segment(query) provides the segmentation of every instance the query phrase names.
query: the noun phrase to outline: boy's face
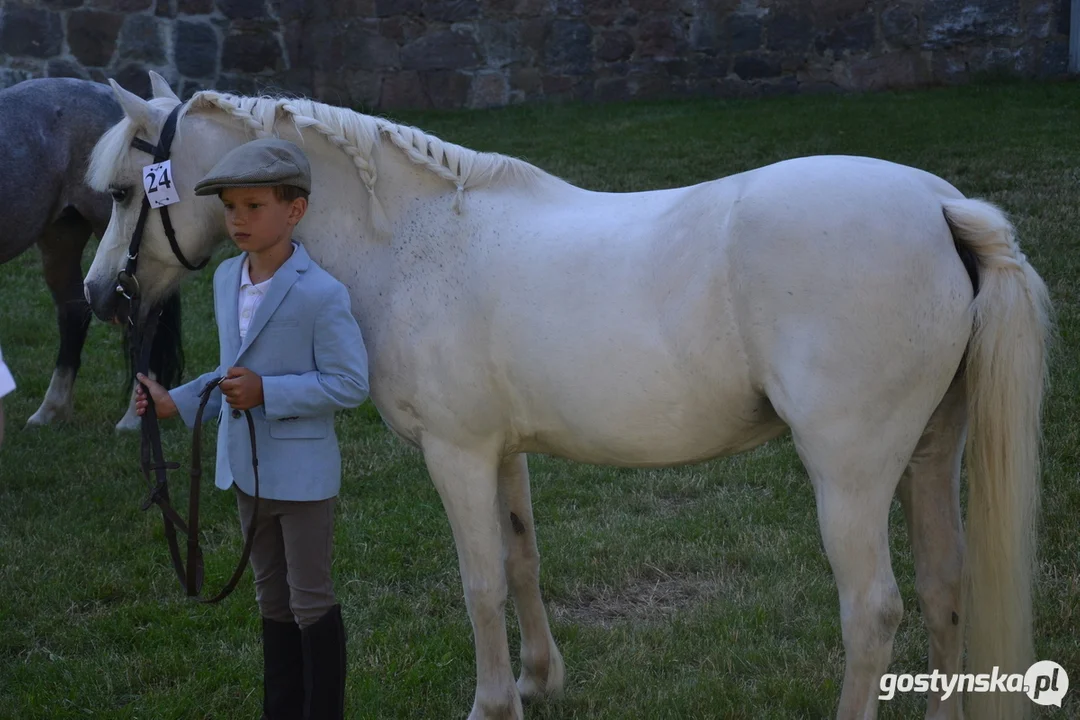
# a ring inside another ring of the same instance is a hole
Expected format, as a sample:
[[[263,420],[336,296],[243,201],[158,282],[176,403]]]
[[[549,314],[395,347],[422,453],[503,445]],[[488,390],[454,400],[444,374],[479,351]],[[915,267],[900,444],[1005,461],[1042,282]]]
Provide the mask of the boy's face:
[[[251,253],[263,252],[290,241],[293,229],[306,212],[307,202],[304,197],[289,201],[278,200],[272,187],[224,188],[219,195],[225,209],[227,229],[232,240],[241,250]]]

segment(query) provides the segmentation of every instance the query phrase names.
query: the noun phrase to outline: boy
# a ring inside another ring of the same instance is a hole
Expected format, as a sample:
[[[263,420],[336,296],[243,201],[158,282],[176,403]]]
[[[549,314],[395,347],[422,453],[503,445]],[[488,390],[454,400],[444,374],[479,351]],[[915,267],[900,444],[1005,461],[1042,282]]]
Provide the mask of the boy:
[[[218,194],[224,206],[228,233],[244,254],[223,262],[214,275],[215,314],[220,342],[220,368],[171,391],[142,375],[137,376],[153,397],[159,418],[179,415],[192,427],[203,387],[216,376],[227,376],[210,398],[204,417],[220,414],[215,484],[224,490],[234,486],[244,533],[252,519],[254,483],[245,410],[251,410],[255,425],[260,474],[260,509],[250,558],[262,622],[264,666],[264,719],[269,720],[343,718],[346,634],[330,577],[334,500],[340,486],[340,455],[334,428],[334,410],[359,406],[368,396],[367,353],[345,287],[310,259],[303,246],[292,240],[292,232],[307,210],[311,168],[300,147],[279,139],[261,139],[233,149],[194,187],[197,195]],[[141,386],[136,409],[141,416],[147,405]]]

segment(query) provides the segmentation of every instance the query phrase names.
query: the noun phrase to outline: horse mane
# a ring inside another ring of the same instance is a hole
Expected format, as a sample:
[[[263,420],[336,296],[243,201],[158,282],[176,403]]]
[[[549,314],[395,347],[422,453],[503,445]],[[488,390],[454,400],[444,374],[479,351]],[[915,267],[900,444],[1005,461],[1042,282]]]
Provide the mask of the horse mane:
[[[387,141],[402,152],[410,161],[452,184],[457,190],[453,208],[459,212],[464,191],[501,182],[528,185],[552,176],[527,162],[501,154],[477,151],[442,140],[417,128],[304,98],[264,96],[250,97],[209,90],[196,93],[181,110],[179,120],[189,113],[220,111],[239,122],[257,138],[273,136],[278,122],[284,120],[292,123],[298,132],[307,127],[323,136],[351,158],[368,193],[372,208],[372,219],[376,228],[386,228],[385,216],[375,195],[378,176],[372,153],[377,146]],[[93,153],[87,174],[88,183],[96,189],[104,191],[138,129],[126,118],[102,136]],[[155,98],[151,103],[166,104],[171,108],[175,101]]]

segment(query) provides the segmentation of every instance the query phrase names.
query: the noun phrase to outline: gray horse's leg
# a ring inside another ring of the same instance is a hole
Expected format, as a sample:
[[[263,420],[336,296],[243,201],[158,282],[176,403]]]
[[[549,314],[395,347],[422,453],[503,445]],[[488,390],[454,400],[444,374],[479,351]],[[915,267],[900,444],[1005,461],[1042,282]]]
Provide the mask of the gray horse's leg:
[[[89,307],[83,295],[81,257],[91,231],[89,224],[78,217],[65,217],[46,227],[38,243],[42,254],[45,278],[55,303],[60,339],[60,345],[55,367],[47,393],[40,407],[27,421],[27,426],[40,425],[69,420],[73,413],[73,391],[75,379],[81,364],[81,355],[91,316]]]
[[[136,412],[137,386],[137,382],[133,382],[133,388],[129,399],[129,403],[124,416],[119,420],[115,426],[115,430],[120,431],[135,431],[139,430],[141,421]],[[151,379],[155,379],[153,371],[150,374]]]
[[[183,359],[181,326],[182,304],[179,292],[175,292],[164,302],[152,345],[149,361],[149,377],[170,389],[180,384],[183,373]],[[116,425],[117,431],[136,431],[140,429],[141,421],[135,409],[137,382],[133,380],[129,405],[126,414]],[[132,340],[129,334],[124,350],[129,350]],[[134,374],[134,367],[128,369]]]

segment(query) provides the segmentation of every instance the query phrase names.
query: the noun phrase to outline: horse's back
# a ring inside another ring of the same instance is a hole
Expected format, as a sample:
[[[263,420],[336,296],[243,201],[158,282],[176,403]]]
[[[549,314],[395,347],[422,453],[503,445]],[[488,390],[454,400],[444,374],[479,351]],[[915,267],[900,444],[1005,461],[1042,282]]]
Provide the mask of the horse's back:
[[[98,83],[70,78],[41,78],[23,82],[0,91],[0,192],[8,200],[0,211],[0,224],[6,229],[0,236],[0,260],[9,259],[37,240],[46,224],[56,219],[68,208],[77,209],[100,233],[108,222],[110,204],[106,196],[95,193],[84,183],[84,175],[90,153],[101,134],[123,116],[109,88]]]
[[[22,82],[0,91],[0,152],[5,161],[3,178],[25,175],[27,170],[37,175],[53,173],[67,168],[69,156],[76,155],[84,161],[102,133],[122,118],[122,113],[107,87],[97,83],[69,78],[41,78]],[[22,181],[33,180],[22,176]]]

